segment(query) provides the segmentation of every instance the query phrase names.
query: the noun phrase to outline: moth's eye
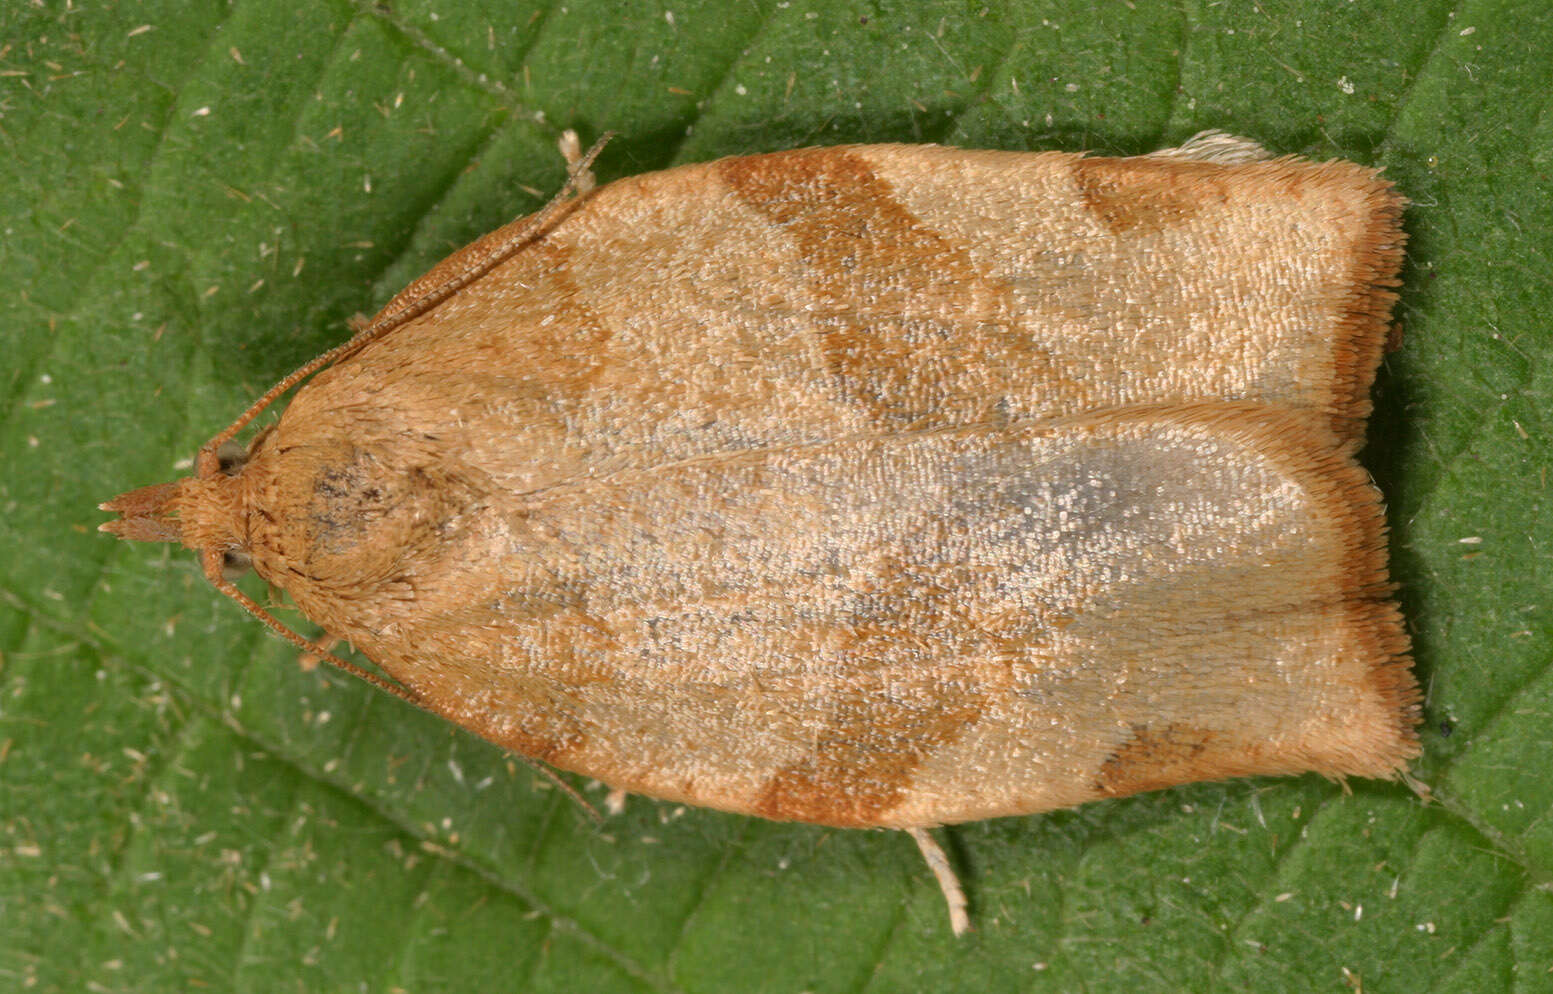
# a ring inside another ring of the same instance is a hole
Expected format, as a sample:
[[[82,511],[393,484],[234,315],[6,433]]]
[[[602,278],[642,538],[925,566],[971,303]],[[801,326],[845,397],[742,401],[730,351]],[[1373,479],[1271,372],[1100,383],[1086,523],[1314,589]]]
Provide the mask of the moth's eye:
[[[225,475],[234,476],[241,471],[247,460],[248,448],[233,440],[227,440],[217,450],[218,466]]]
[[[222,575],[229,582],[235,582],[243,577],[252,567],[251,555],[238,550],[228,550],[222,553]]]

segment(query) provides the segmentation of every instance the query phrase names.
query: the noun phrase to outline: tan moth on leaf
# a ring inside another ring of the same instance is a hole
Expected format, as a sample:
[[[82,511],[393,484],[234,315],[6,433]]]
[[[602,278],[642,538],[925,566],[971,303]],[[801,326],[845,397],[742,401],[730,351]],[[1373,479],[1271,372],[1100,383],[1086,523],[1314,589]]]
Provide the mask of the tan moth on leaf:
[[[248,564],[318,624],[370,657],[388,679],[327,658],[506,748],[626,791],[775,819],[909,830],[924,849],[962,930],[965,901],[927,827],[1051,809],[1199,780],[1263,774],[1394,777],[1416,753],[1418,694],[1387,569],[1382,498],[1357,460],[1402,258],[1401,197],[1371,168],[1267,156],[1256,144],[1212,132],[1165,153],[1122,159],[889,145],[807,149],[686,166],[590,188],[589,155],[551,206],[465,247],[406,289],[352,340],[285,380],[201,450],[193,478],[130,492],[102,506],[123,514],[106,531],[198,549],[209,580],[306,648],[222,576],[223,565]],[[275,424],[235,453],[226,442],[278,394],[312,374]]]

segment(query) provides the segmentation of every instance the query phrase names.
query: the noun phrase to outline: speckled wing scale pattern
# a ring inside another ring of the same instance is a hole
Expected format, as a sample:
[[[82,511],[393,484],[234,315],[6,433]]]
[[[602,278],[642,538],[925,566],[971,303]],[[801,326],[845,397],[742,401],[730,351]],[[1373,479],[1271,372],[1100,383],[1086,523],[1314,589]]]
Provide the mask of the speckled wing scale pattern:
[[[1417,692],[1386,566],[1382,498],[1356,461],[1402,258],[1401,199],[1371,168],[1270,157],[1247,141],[1211,135],[1162,154],[1123,159],[906,146],[837,147],[734,158],[625,179],[589,192],[537,239],[509,253],[496,233],[449,258],[384,310],[393,314],[453,272],[489,271],[307,382],[237,472],[120,500],[122,534],[166,538],[136,502],[174,506],[186,545],[239,549],[314,620],[359,648],[423,704],[501,745],[629,791],[779,819],[907,829],[1044,810],[1196,780],[1254,774],[1394,775],[1416,751]]]

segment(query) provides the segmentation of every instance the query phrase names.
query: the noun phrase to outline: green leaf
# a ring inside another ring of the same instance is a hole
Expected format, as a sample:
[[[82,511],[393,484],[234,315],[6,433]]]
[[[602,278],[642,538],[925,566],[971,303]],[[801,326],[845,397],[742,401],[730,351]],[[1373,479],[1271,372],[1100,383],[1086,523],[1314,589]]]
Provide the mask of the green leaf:
[[[0,6],[0,337],[5,418],[0,438],[0,917],[0,988],[41,991],[1254,991],[1553,991],[1553,444],[1553,97],[1553,8],[1541,0],[1204,3],[824,2],[498,4],[469,0],[279,4],[178,0],[90,4],[41,2]],[[187,551],[133,546],[96,534],[98,500],[187,471],[190,454],[270,383],[343,337],[346,318],[373,310],[452,247],[540,205],[565,175],[553,143],[560,127],[619,132],[598,168],[604,179],[721,155],[847,141],[936,141],[976,147],[1141,153],[1217,126],[1285,152],[1379,163],[1413,200],[1400,349],[1385,361],[1367,462],[1391,500],[1394,558],[1428,699],[1419,779],[1434,790],[1427,805],[1402,785],[1294,779],[1198,785],[1041,816],[974,824],[944,832],[972,897],[977,933],[952,939],[935,885],[905,836],[767,823],[638,799],[600,825],[503,752],[352,680],[297,668],[294,652],[209,589]]]

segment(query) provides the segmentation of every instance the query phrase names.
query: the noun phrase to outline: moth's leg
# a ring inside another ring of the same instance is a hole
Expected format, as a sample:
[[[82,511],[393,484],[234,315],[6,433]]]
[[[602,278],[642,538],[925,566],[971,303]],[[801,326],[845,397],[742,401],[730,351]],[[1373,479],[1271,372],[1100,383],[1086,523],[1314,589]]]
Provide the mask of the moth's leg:
[[[1194,135],[1181,145],[1149,153],[1149,157],[1193,160],[1223,164],[1235,164],[1262,161],[1272,158],[1272,154],[1254,141],[1217,130],[1205,130]]]
[[[323,660],[343,639],[326,632],[320,638],[313,640],[312,647],[309,651],[299,654],[298,663],[301,669],[306,672],[310,672],[316,669]]]
[[[575,188],[578,195],[584,194],[595,188],[596,180],[591,168],[576,170],[583,157],[583,152],[578,134],[574,130],[568,129],[562,133],[557,145],[566,162],[569,170],[575,172]]]
[[[904,829],[915,841],[939,885],[947,905],[952,930],[955,935],[961,935],[971,929],[967,908],[967,901],[959,880],[944,851],[927,830],[922,828]]]
[[[612,816],[621,814],[624,810],[629,793],[621,788],[610,788],[604,800],[604,806],[606,813]]]

